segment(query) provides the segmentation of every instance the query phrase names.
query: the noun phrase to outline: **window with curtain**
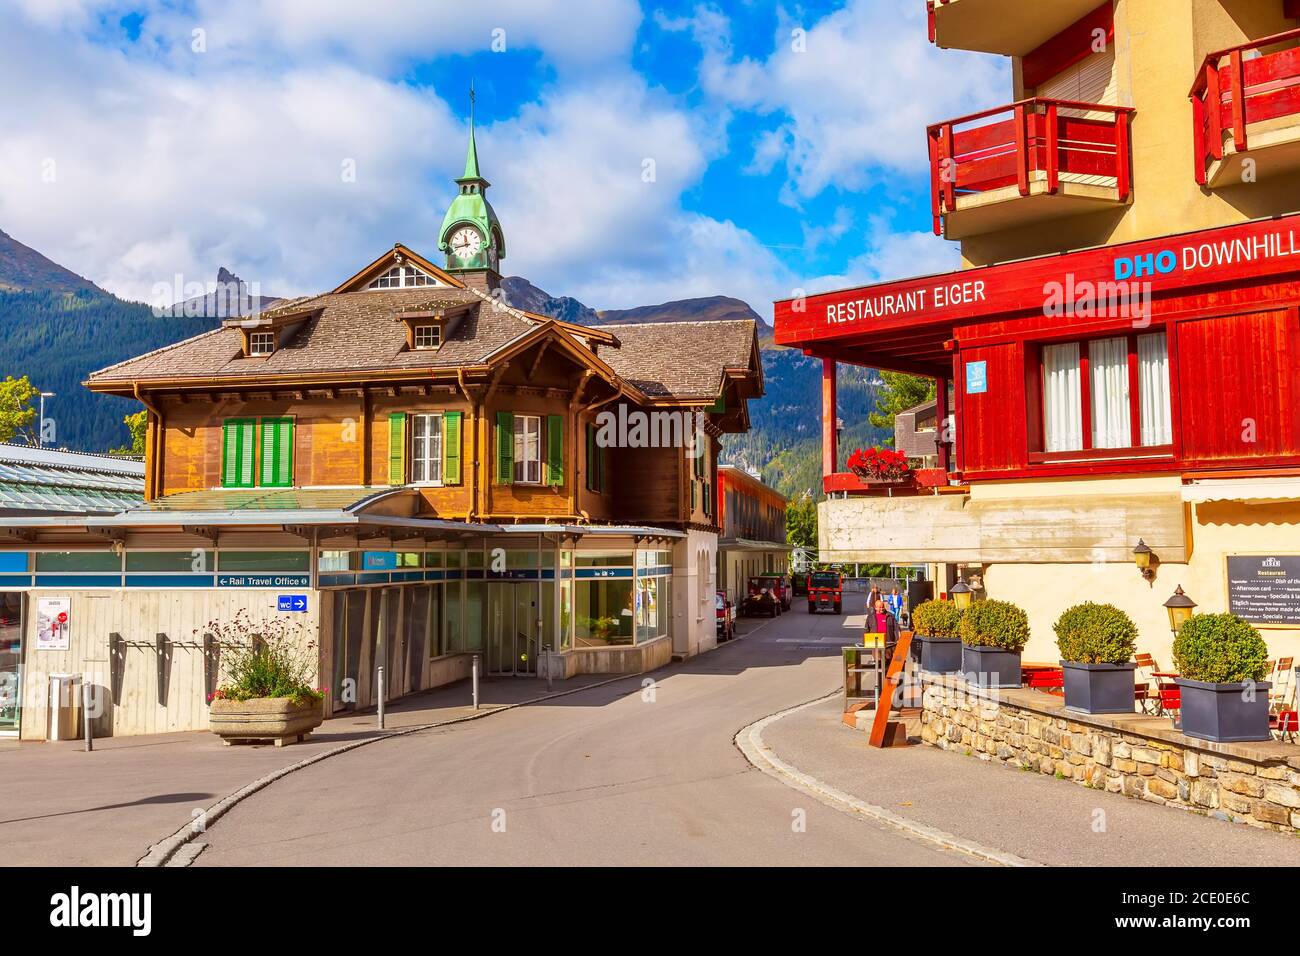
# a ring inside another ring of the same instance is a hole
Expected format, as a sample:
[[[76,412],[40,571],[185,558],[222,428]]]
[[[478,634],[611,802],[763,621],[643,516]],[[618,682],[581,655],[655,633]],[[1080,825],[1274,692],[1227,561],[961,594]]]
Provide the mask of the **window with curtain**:
[[[513,465],[513,473],[514,481],[520,483],[541,483],[541,462],[540,417],[530,415],[515,415],[513,421],[514,432]]]
[[[1171,444],[1172,438],[1169,363],[1166,334],[1162,332],[1137,336],[1141,444],[1145,446]]]
[[[1123,448],[1132,446],[1130,408],[1128,354],[1128,341],[1126,336],[1089,341],[1088,346],[1090,389],[1091,438],[1093,448]]]
[[[1079,361],[1080,350],[1078,342],[1045,346],[1043,350],[1043,390],[1044,446],[1048,452],[1077,450],[1082,448]]]
[[[1164,332],[1077,342],[1046,345],[1042,348],[1043,450],[1047,453],[1090,450],[1164,446],[1173,443],[1167,338]]]

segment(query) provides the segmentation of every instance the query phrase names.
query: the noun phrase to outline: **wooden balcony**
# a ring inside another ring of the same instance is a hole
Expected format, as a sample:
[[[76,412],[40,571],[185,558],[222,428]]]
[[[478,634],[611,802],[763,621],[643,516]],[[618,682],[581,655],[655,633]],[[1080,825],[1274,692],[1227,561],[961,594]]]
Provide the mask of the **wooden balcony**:
[[[932,189],[932,210],[935,234],[955,239],[1023,226],[1037,221],[1101,211],[1129,203],[1132,191],[1130,133],[1132,108],[1035,98],[937,124],[928,128]]]
[[[1300,169],[1300,28],[1209,54],[1205,60],[1190,93],[1192,108],[1196,183],[1215,188],[1261,179],[1293,174]]]
[[[914,470],[904,479],[889,481],[874,481],[862,478],[852,472],[839,472],[824,476],[823,481],[824,491],[828,494],[879,496],[888,497],[946,493],[965,493],[965,487],[953,485],[949,474],[940,467]]]
[[[1098,7],[1098,0],[1039,0],[1029,3],[1024,0],[928,0],[930,40],[941,48],[967,50],[1013,56],[1023,56],[1055,36]]]

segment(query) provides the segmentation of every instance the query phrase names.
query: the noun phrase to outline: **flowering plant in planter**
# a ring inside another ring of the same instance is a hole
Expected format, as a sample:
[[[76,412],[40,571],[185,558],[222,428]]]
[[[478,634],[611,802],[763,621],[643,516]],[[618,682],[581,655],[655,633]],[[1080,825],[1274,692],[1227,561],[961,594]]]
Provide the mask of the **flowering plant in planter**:
[[[266,698],[286,698],[298,705],[317,704],[323,699],[323,694],[313,686],[311,681],[316,669],[315,641],[308,638],[302,625],[277,618],[254,624],[242,608],[231,621],[210,621],[204,630],[216,638],[221,649],[221,668],[225,679],[208,700],[244,701]]]
[[[861,449],[854,450],[848,459],[847,464],[850,470],[862,480],[897,481],[907,477],[912,473],[906,454],[895,450],[884,448],[870,448],[865,450]]]

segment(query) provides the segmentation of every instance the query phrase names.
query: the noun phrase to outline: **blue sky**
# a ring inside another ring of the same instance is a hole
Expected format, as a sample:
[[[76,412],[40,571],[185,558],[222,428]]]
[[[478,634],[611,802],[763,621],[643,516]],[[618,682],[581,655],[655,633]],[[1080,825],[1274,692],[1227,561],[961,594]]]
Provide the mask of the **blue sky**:
[[[277,0],[10,0],[0,14],[0,216],[0,228],[122,296],[152,301],[179,281],[210,281],[224,264],[271,294],[299,294],[330,287],[399,240],[436,258],[436,231],[464,156],[470,80],[476,85],[480,156],[509,244],[502,270],[599,308],[622,308],[696,295],[734,294],[767,316],[772,298],[948,268],[957,264],[954,247],[930,235],[925,124],[1010,100],[1007,66],[1001,58],[935,50],[926,42],[923,0],[853,0],[796,4],[610,0],[498,0],[468,4],[423,0]]]

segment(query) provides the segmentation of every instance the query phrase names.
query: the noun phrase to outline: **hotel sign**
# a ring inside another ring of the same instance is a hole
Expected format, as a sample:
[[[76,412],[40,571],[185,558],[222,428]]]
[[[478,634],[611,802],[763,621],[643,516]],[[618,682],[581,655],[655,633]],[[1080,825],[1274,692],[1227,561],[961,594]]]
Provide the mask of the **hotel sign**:
[[[776,343],[797,346],[857,337],[886,329],[929,323],[949,325],[1019,312],[1047,312],[1052,298],[1066,295],[1062,314],[1074,314],[1081,304],[1117,289],[1158,295],[1207,284],[1276,277],[1300,271],[1300,216],[1291,216],[1222,228],[1021,261],[775,302]]]
[[[1228,610],[1253,624],[1292,626],[1300,626],[1300,555],[1231,555],[1226,558],[1228,586]]]

